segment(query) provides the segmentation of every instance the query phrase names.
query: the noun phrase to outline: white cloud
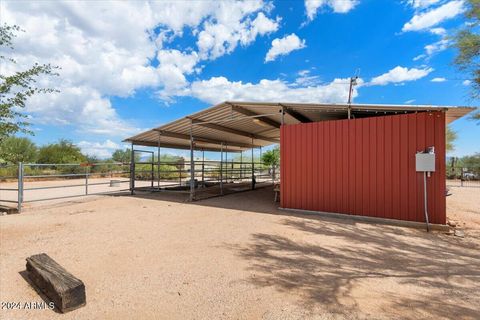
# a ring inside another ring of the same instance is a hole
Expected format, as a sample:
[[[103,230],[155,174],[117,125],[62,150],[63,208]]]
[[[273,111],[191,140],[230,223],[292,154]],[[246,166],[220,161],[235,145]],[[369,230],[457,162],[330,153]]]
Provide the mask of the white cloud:
[[[406,104],[411,104],[416,101],[415,99],[411,99],[404,102]]]
[[[425,50],[427,55],[430,56],[434,54],[438,53],[447,49],[450,43],[450,41],[446,39],[442,39],[432,44],[425,46]]]
[[[348,99],[349,84],[348,79],[335,79],[329,83],[307,87],[297,87],[296,83],[291,83],[277,79],[273,80],[263,79],[256,83],[237,81],[231,81],[224,77],[213,77],[208,80],[201,80],[193,82],[189,88],[177,93],[178,96],[191,96],[206,102],[213,104],[228,100],[267,101],[284,101],[307,102],[312,102],[345,103]],[[353,94],[355,98],[358,94],[356,87]],[[359,84],[364,82],[359,78]]]
[[[79,132],[94,134],[124,137],[135,133],[141,130],[132,125],[119,117],[115,109],[113,108],[109,99],[102,97],[98,91],[87,86],[81,86],[75,87],[71,86],[62,88],[62,92],[45,95],[36,95],[31,98],[29,102],[28,109],[29,113],[33,115],[31,121],[34,123],[58,125],[74,125]]]
[[[446,34],[446,30],[444,28],[438,27],[436,28],[431,28],[429,31],[434,34],[437,35],[441,36],[445,36]]]
[[[158,50],[157,59],[159,63],[157,68],[159,83],[161,83],[163,87],[163,91],[167,92],[173,90],[186,86],[188,83],[186,76],[193,73],[197,70],[196,66],[200,59],[196,52],[187,53],[174,49]]]
[[[247,36],[242,39],[242,44],[247,44],[254,40],[257,35],[264,35],[273,32],[277,31],[279,26],[280,18],[278,17],[274,20],[267,18],[263,12],[259,12],[255,20],[252,22],[250,32],[246,34]]]
[[[461,83],[465,86],[469,86],[471,84],[471,80],[465,80]]]
[[[450,19],[456,16],[464,11],[464,0],[454,0],[435,8],[428,11],[415,14],[410,21],[405,24],[401,30],[405,32],[410,31],[418,31],[431,28],[446,20]]]
[[[305,0],[306,13],[309,20],[313,20],[316,16],[317,12],[321,7],[326,6],[330,7],[335,13],[346,13],[353,9],[359,2],[358,0]]]
[[[423,54],[422,54],[415,56],[413,59],[413,61],[417,61],[423,59],[427,57],[427,55]]]
[[[282,38],[277,38],[272,41],[272,46],[267,53],[265,59],[266,62],[273,61],[280,55],[286,55],[292,51],[301,49],[306,47],[305,40],[301,40],[298,36],[293,33],[289,35]]]
[[[416,9],[419,9],[426,8],[435,4],[439,2],[441,0],[409,0],[408,3]]]
[[[445,82],[446,80],[446,78],[442,77],[436,77],[432,79],[431,78],[431,82]]]
[[[73,1],[61,2],[54,1],[26,2],[0,1],[0,9],[3,23],[20,25],[24,29],[15,40],[15,50],[12,57],[18,61],[17,68],[39,63],[50,63],[61,67],[60,76],[41,80],[41,84],[58,89],[59,93],[31,98],[25,110],[39,123],[69,125],[82,132],[123,136],[138,130],[135,126],[122,119],[110,101],[111,97],[130,97],[141,88],[153,88],[165,91],[174,91],[189,85],[187,76],[201,72],[201,59],[213,59],[230,52],[239,44],[245,46],[251,44],[257,37],[278,30],[280,18],[272,19],[268,17],[272,5],[259,0],[249,1],[189,1],[77,2]],[[193,49],[168,48],[174,37],[179,37],[187,30],[200,41],[203,32],[215,31],[210,46],[199,46]],[[7,70],[6,66],[2,65],[2,71]],[[7,69],[12,72],[19,69]]]
[[[215,59],[225,54],[231,53],[240,44],[244,46],[250,44],[259,35],[264,35],[278,30],[280,18],[273,20],[266,17],[263,12],[258,12],[266,5],[261,1],[256,1],[238,1],[234,2],[226,1],[218,1],[218,9],[212,17],[204,23],[203,30],[199,32],[197,43],[199,50],[200,57],[203,59]],[[255,19],[252,20],[251,16],[257,12]]]
[[[295,80],[295,85],[306,87],[309,87],[317,85],[321,82],[318,75],[311,75],[310,70],[302,70],[298,72],[298,76]]]
[[[103,159],[111,157],[112,153],[117,149],[123,148],[120,145],[108,139],[103,142],[98,142],[80,141],[77,145],[81,150],[85,154]]]
[[[447,49],[450,46],[451,42],[448,38],[445,37],[445,33],[443,28],[436,28],[444,31],[431,31],[435,29],[434,27],[434,29],[430,29],[430,31],[437,34],[442,35],[442,39],[431,44],[427,45],[424,47],[425,51],[425,53],[417,56],[413,59],[413,61],[417,61],[423,59],[427,59],[427,60],[432,56]]]
[[[386,73],[376,77],[372,78],[368,85],[386,85],[392,83],[396,84],[405,82],[410,81],[414,81],[422,78],[426,76],[434,70],[431,68],[425,68],[421,69],[413,68],[409,69],[405,67],[397,66]]]

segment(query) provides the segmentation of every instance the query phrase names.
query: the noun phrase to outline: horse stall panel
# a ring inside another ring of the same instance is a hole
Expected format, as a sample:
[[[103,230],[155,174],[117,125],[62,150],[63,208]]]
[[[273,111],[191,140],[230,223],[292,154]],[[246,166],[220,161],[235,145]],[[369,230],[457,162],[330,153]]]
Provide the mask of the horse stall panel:
[[[427,181],[428,210],[430,223],[446,224],[445,175],[445,112],[420,112],[415,113],[346,120],[325,121],[281,126],[281,207],[287,208],[368,216],[411,221],[424,222],[423,172],[416,172],[415,163],[415,154],[432,146],[435,148],[435,162],[436,172],[432,172]]]

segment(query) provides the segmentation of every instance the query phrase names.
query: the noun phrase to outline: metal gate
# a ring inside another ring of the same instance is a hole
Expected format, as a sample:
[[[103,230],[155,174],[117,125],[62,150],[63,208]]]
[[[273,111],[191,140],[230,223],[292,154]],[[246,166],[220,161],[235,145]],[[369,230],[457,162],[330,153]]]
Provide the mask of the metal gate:
[[[128,191],[130,189],[121,186],[130,182],[129,163],[93,163],[71,164],[35,164],[29,163],[25,164],[20,162],[16,165],[0,166],[0,203],[16,203],[18,212],[21,212],[24,203],[52,200],[92,195],[108,194]]]

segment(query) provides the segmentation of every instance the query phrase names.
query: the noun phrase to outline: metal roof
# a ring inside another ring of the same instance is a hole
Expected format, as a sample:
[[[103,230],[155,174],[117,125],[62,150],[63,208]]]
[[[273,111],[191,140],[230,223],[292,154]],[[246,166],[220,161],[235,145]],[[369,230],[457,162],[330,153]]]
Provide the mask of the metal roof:
[[[429,111],[445,111],[447,124],[476,109],[471,107],[416,105],[342,104],[283,103],[275,102],[250,102],[226,101],[185,117],[141,133],[129,138],[123,141],[138,145],[158,147],[159,143],[161,147],[180,149],[190,149],[190,129],[194,138],[195,150],[220,151],[222,142],[224,151],[237,152],[257,147],[265,146],[280,142],[280,126],[282,122],[282,108],[284,111],[284,124],[296,124],[304,122],[314,122],[328,120],[346,119],[350,108],[352,118],[360,118],[392,114]]]

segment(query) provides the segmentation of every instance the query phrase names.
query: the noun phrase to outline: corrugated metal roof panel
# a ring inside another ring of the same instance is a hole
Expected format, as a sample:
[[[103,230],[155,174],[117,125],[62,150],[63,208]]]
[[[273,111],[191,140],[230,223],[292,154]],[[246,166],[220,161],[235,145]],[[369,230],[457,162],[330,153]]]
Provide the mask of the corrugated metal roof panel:
[[[471,107],[415,105],[347,104],[325,104],[278,102],[248,102],[226,101],[188,116],[136,135],[125,140],[137,145],[152,146],[157,146],[159,137],[161,146],[182,149],[190,149],[190,127],[193,121],[192,129],[196,150],[220,151],[222,142],[227,145],[229,152],[242,151],[252,148],[252,137],[254,147],[266,146],[279,141],[280,137],[279,126],[282,122],[281,109],[287,110],[283,118],[283,124],[295,124],[308,121],[314,122],[347,118],[349,108],[353,118],[373,117],[388,114],[395,114],[428,111],[446,111],[446,122],[449,123],[476,109]]]

